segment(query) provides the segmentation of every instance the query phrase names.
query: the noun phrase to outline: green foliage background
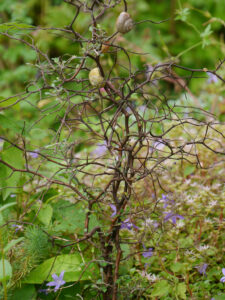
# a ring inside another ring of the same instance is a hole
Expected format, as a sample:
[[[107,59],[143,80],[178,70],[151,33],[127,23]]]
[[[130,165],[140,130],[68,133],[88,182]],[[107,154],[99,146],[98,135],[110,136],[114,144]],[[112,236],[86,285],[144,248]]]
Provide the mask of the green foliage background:
[[[214,295],[216,300],[224,300],[224,284],[219,282],[224,266],[224,236],[223,229],[224,199],[223,174],[221,169],[217,167],[210,174],[199,171],[187,165],[184,169],[178,166],[171,170],[171,174],[163,177],[164,183],[175,197],[185,200],[178,208],[180,213],[192,210],[193,214],[188,219],[187,223],[179,228],[168,226],[158,235],[150,225],[146,235],[151,241],[147,247],[158,245],[158,255],[165,255],[165,263],[152,256],[149,261],[142,258],[141,263],[136,257],[123,264],[119,285],[129,291],[131,283],[143,289],[146,297],[165,299],[190,299],[190,289],[196,299],[209,299]],[[86,249],[85,243],[70,256],[67,250],[63,249],[59,254],[46,235],[56,235],[60,238],[69,238],[71,234],[82,233],[85,208],[79,203],[71,204],[72,195],[67,191],[53,187],[44,194],[42,207],[37,201],[41,192],[30,193],[36,183],[26,184],[26,190],[18,189],[3,189],[1,197],[2,210],[0,214],[1,225],[13,218],[19,218],[23,213],[23,203],[29,203],[31,208],[26,217],[27,227],[16,232],[9,226],[7,232],[4,228],[1,233],[2,248],[6,247],[5,256],[10,261],[13,268],[13,277],[9,274],[17,285],[9,294],[10,299],[55,299],[53,295],[38,295],[37,291],[41,287],[40,283],[45,280],[51,280],[43,270],[49,270],[54,256],[59,255],[60,263],[56,264],[55,273],[67,270],[66,282],[78,280],[81,269],[75,272],[70,268],[71,264],[82,268],[85,264],[85,260],[91,260],[100,253],[92,249]],[[191,0],[187,1],[139,0],[128,0],[128,9],[134,21],[151,20],[156,22],[168,20],[161,24],[141,23],[119,41],[127,45],[128,50],[147,53],[146,55],[134,57],[132,63],[135,69],[143,69],[145,64],[154,65],[158,63],[171,60],[190,68],[206,68],[214,71],[219,61],[225,57],[225,22],[224,18],[225,0]],[[70,6],[60,0],[2,0],[0,4],[0,23],[14,22],[18,24],[22,23],[18,32],[29,32],[25,25],[49,28],[67,28],[75,14]],[[0,100],[24,91],[30,79],[38,75],[37,70],[32,64],[36,64],[36,55],[34,51],[16,41],[0,36]],[[38,120],[38,111],[31,104],[48,106],[48,94],[41,104],[37,96],[30,96],[29,103],[25,101],[0,114],[0,133],[12,137],[22,130],[25,120],[28,127]],[[198,79],[189,81],[189,88],[197,98],[202,108],[215,113],[220,121],[225,120],[225,89],[222,82],[207,84],[208,77],[206,73],[201,73]],[[65,38],[66,34],[59,34],[52,30],[37,30],[31,33],[37,45],[57,63],[57,58],[71,55],[82,56],[82,48],[72,40]],[[66,289],[60,294],[58,299],[64,299],[85,290],[85,299],[94,299],[97,290],[105,290],[99,275],[99,270],[91,265],[82,282],[73,287]],[[53,135],[52,130],[57,129],[59,125],[56,120],[56,114],[50,110],[46,118],[34,128],[24,133],[33,150],[50,141]],[[11,176],[8,167],[1,167],[0,176],[9,178],[0,187],[21,186],[27,182],[25,175],[15,174]],[[14,149],[12,154],[8,148],[9,144],[5,143],[0,155],[7,161],[15,163],[17,168],[21,168],[23,164],[22,154]],[[181,103],[192,103],[193,99],[186,96],[182,90],[176,90],[173,84],[165,83],[165,89],[170,98]],[[101,20],[100,26],[109,35],[115,31],[114,23],[123,5],[112,10],[109,16]],[[146,276],[139,272],[140,264],[151,263],[151,271],[160,276],[161,280],[149,283]],[[83,11],[76,24],[76,31],[88,33],[87,25],[90,21]],[[87,145],[82,143],[84,133],[78,132],[72,136],[80,142],[74,152],[86,151]],[[210,264],[208,277],[200,275],[195,268],[204,261]],[[200,153],[205,162],[216,162],[216,156],[211,155],[206,151]],[[147,199],[145,192],[147,184],[142,184],[136,188],[139,196]],[[48,175],[49,170],[56,171],[53,164],[49,163],[42,167],[43,173]],[[96,215],[92,216],[91,227],[97,226],[101,221],[96,210]],[[180,257],[179,248],[194,248],[193,252],[186,253],[184,257]],[[113,60],[107,53],[103,59],[105,66],[112,65]],[[195,246],[197,242],[209,245],[209,249],[201,251]],[[138,250],[125,245],[123,250],[126,254]],[[9,196],[16,192],[16,210],[14,200]],[[90,274],[96,274],[95,282],[91,281]],[[225,70],[221,69],[218,73],[224,78]],[[190,197],[196,199],[196,203],[190,203]],[[75,254],[85,251],[85,257]],[[16,97],[11,99],[7,104],[14,103]],[[41,228],[30,226],[31,221]],[[164,251],[164,247],[177,250]],[[178,75],[182,77],[184,73],[178,70]],[[157,216],[152,214],[151,219],[156,220]],[[0,25],[0,31],[4,29],[4,25]],[[4,102],[0,102],[0,107],[4,107]],[[134,202],[133,209],[139,205]],[[182,131],[174,134],[183,135]],[[60,216],[63,208],[64,217]],[[64,151],[62,143],[60,151]],[[62,176],[67,180],[66,173]]]

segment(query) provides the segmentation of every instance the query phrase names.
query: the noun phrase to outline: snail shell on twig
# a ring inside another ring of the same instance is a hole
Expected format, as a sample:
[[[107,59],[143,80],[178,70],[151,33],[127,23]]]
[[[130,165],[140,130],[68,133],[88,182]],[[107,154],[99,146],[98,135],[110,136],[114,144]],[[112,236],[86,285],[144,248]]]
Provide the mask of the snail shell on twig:
[[[116,28],[118,32],[122,33],[126,33],[128,32],[133,28],[134,24],[134,23],[132,19],[129,14],[130,13],[124,12],[122,12],[117,19],[116,24]]]
[[[100,71],[98,67],[97,67],[93,69],[89,72],[89,80],[91,84],[91,85],[99,87],[103,84],[104,78],[102,76]]]

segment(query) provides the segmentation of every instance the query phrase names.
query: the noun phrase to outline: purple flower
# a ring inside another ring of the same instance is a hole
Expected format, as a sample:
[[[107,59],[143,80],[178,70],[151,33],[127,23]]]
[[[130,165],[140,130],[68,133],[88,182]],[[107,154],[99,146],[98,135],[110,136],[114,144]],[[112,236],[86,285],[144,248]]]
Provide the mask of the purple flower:
[[[10,197],[12,198],[16,197],[16,194],[11,194]]]
[[[153,223],[154,228],[158,228],[159,227],[159,223],[155,221]]]
[[[126,107],[125,109],[127,113],[132,114],[133,113],[130,107]]]
[[[162,207],[166,208],[168,205],[170,201],[167,197],[166,195],[162,194],[162,198],[161,198],[163,202],[164,200],[164,206]]]
[[[217,83],[218,81],[218,79],[216,75],[210,72],[206,72],[209,77],[207,82],[210,84],[211,83]]]
[[[200,265],[196,267],[196,268],[200,274],[205,275],[206,275],[206,270],[208,266],[208,264],[204,263]]]
[[[126,229],[131,230],[133,228],[140,229],[138,227],[131,222],[129,218],[127,219],[123,222],[121,224],[121,229]]]
[[[111,217],[113,217],[117,214],[117,210],[115,205],[114,204],[110,204],[110,206],[113,212],[111,215]]]
[[[161,151],[165,146],[165,144],[161,142],[158,141],[153,144],[154,150],[157,150]]]
[[[147,250],[144,244],[143,246],[145,250],[142,254],[142,256],[146,258],[149,257],[153,256],[153,248],[150,248]]]
[[[65,271],[62,271],[60,275],[58,277],[56,274],[52,274],[52,277],[54,280],[48,283],[47,282],[47,286],[55,286],[54,291],[55,292],[63,285],[66,283],[63,279],[63,278]]]
[[[37,150],[34,151],[38,151],[36,152],[29,152],[29,154],[28,155],[33,158],[37,158],[39,155],[37,152],[39,151]]]
[[[11,226],[15,228],[16,228],[15,231],[16,232],[20,231],[21,230],[22,231],[23,230],[23,226],[22,225],[12,224]]]
[[[103,143],[104,144],[98,144],[95,150],[91,152],[93,153],[92,154],[99,156],[102,156],[107,150],[107,144],[105,140]]]
[[[221,282],[225,283],[225,268],[222,268],[222,272],[224,276],[220,279],[220,283]]]
[[[164,202],[164,206],[163,207],[165,208],[169,205],[173,205],[175,201],[170,199],[169,199],[167,195],[162,194],[162,198],[160,199]]]
[[[176,214],[172,212],[169,213],[163,212],[167,214],[166,215],[164,219],[165,223],[166,222],[171,219],[173,224],[175,225],[178,218],[179,219],[184,219],[184,217],[180,215]]]
[[[167,201],[169,201],[169,198],[168,200],[167,195],[163,194],[162,195],[162,200],[166,202]]]

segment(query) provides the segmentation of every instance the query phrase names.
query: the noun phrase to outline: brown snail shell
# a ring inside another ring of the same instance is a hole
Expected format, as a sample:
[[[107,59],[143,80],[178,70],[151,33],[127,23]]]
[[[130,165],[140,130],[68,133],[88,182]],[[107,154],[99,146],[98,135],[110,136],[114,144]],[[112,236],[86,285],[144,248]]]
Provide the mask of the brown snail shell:
[[[97,67],[93,69],[89,72],[89,80],[91,84],[92,85],[97,87],[101,87],[102,86],[104,82],[104,78],[102,76],[98,67]]]
[[[117,19],[116,24],[116,28],[118,32],[122,33],[126,33],[128,32],[133,28],[134,24],[132,19],[129,14],[130,13],[124,12],[122,12]]]

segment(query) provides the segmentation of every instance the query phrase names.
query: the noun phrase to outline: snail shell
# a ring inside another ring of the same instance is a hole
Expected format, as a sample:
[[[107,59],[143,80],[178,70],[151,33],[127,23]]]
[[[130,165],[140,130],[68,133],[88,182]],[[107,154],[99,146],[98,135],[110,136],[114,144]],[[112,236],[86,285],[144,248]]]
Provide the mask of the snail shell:
[[[102,84],[104,80],[104,78],[102,76],[98,67],[97,67],[93,69],[92,69],[89,74],[89,80],[91,84],[91,85],[100,87]]]
[[[124,12],[122,12],[117,19],[116,24],[116,28],[118,32],[122,33],[126,33],[128,32],[133,28],[134,24],[132,19],[129,14],[130,13]]]

